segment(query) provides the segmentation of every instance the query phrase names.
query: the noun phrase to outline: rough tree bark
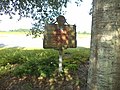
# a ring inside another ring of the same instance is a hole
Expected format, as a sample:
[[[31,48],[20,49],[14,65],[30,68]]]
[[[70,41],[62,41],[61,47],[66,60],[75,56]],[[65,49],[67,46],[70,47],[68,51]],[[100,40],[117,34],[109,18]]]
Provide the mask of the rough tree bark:
[[[88,72],[88,85],[87,90],[120,90],[120,0],[93,0],[93,10],[92,23],[91,40],[91,51],[90,62],[90,66]]]

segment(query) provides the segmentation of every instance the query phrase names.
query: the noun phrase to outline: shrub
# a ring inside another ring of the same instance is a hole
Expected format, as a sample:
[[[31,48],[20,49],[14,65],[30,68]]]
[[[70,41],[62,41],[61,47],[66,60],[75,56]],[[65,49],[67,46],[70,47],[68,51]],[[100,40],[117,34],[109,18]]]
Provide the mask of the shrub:
[[[65,52],[64,56],[64,60],[63,63],[64,67],[70,70],[77,70],[79,65],[82,63],[86,63],[89,59],[89,54],[90,52],[88,48],[78,48],[74,49],[69,49],[65,50],[64,54]]]
[[[44,58],[27,61],[27,62],[15,68],[14,73],[16,75],[21,76],[26,75],[41,76],[46,77],[47,76],[48,77],[53,74],[53,73],[56,69],[58,66],[58,64],[56,56],[51,56],[53,57],[49,56],[51,57],[48,56],[48,58]]]
[[[31,75],[36,76],[49,77],[53,75],[58,69],[58,62],[59,64],[58,57],[58,52],[59,51],[50,49],[44,50],[46,49],[32,50],[26,50],[14,48],[7,48],[9,49],[4,49],[0,50],[0,69],[2,66],[2,70],[5,69],[6,65],[10,64],[9,66],[17,64],[15,68],[14,66],[14,69],[11,69],[10,67],[6,70],[6,73],[12,71],[14,75],[18,76]],[[71,70],[75,72],[78,68],[81,63],[86,63],[84,62],[88,61],[89,55],[89,49],[85,48],[77,48],[73,49],[68,49],[64,50],[63,61],[63,68],[69,70]],[[5,72],[3,73],[4,75],[5,73]],[[1,70],[0,72],[1,74]]]

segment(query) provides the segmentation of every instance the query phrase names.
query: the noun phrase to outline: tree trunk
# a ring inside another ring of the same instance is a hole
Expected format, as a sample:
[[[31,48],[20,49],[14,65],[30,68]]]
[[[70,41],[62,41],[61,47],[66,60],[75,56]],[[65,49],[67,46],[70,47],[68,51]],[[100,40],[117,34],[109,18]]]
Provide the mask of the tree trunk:
[[[120,0],[93,0],[93,10],[92,23],[91,40],[91,52],[90,61],[90,65],[88,73],[88,85],[87,90],[120,90]]]

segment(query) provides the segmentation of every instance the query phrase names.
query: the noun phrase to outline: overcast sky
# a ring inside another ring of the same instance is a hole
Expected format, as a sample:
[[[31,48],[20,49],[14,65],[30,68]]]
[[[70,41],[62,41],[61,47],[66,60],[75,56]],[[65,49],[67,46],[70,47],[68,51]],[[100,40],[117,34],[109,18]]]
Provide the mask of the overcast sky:
[[[81,32],[85,31],[87,32],[91,32],[91,23],[92,19],[91,15],[89,15],[90,8],[92,7],[91,2],[92,4],[92,0],[83,0],[83,1],[79,7],[76,7],[78,6],[74,3],[69,3],[66,9],[64,9],[68,12],[65,14],[65,17],[68,23],[71,24],[76,24],[77,28],[76,27],[77,31],[81,31]],[[32,19],[27,18],[26,20],[26,18],[22,18],[22,20],[18,21],[18,16],[16,16],[12,19],[9,19],[9,16],[7,16],[3,15],[5,16],[0,16],[0,20],[2,20],[0,23],[0,30],[7,30],[5,31],[11,30],[23,28],[25,29],[29,28],[28,29],[32,27],[32,21],[33,23]]]

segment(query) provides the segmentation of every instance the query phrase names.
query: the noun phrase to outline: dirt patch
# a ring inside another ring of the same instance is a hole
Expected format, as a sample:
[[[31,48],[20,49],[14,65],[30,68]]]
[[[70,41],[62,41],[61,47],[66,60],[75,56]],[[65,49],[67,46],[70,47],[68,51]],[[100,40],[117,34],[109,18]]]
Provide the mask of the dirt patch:
[[[79,67],[78,71],[76,73],[70,72],[67,75],[65,74],[61,76],[60,74],[56,73],[56,75],[52,78],[44,78],[32,76],[24,76],[20,78],[21,77],[16,77],[9,75],[3,76],[5,77],[0,78],[0,90],[85,90],[87,83],[86,84],[87,80],[87,75],[88,67],[88,63],[84,64],[81,64]]]

